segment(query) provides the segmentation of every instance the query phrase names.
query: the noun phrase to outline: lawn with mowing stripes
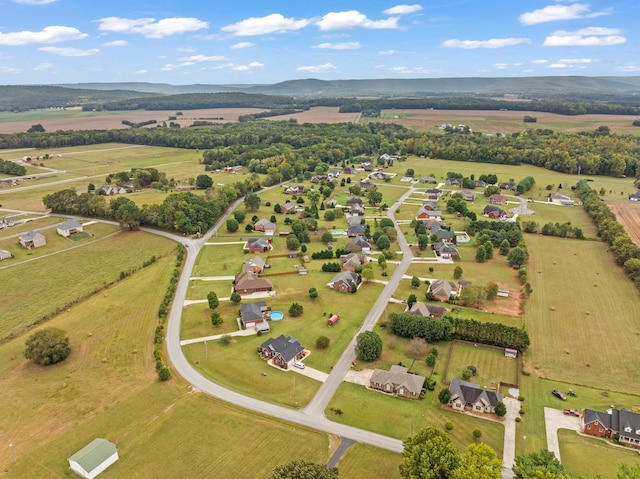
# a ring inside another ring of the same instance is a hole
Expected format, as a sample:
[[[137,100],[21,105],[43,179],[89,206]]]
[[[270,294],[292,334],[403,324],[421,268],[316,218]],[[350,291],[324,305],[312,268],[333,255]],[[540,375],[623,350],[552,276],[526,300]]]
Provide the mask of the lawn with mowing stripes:
[[[369,479],[375,477],[392,478],[400,478],[399,467],[402,461],[402,455],[385,450],[380,449],[361,443],[356,443],[348,449],[339,461],[338,466],[340,477],[351,479]]]
[[[446,379],[450,381],[451,379],[456,378],[462,379],[462,373],[469,366],[474,366],[477,371],[477,375],[471,377],[468,381],[477,384],[486,389],[490,390],[494,388],[497,390],[499,382],[503,382],[513,384],[518,384],[518,361],[515,359],[510,359],[505,357],[503,348],[499,350],[491,348],[461,343],[452,343],[448,367],[446,374]]]

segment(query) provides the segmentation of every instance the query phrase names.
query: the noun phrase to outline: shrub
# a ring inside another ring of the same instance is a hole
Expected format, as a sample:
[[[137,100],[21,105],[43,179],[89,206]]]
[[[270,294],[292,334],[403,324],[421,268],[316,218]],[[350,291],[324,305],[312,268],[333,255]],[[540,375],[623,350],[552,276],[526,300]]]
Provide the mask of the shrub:
[[[229,345],[231,342],[231,336],[227,334],[224,334],[220,340],[223,345]]]
[[[445,428],[448,432],[449,431],[453,430],[454,426],[452,422],[446,422],[445,424]]]
[[[521,420],[521,417],[516,417],[515,420],[515,422],[519,422],[517,423],[521,422],[522,418]]]
[[[171,373],[169,368],[163,365],[158,371],[158,376],[161,381],[166,381],[171,378]]]
[[[464,369],[462,372],[462,379],[466,381],[470,379],[471,377],[471,371],[467,370],[469,369]]]
[[[325,336],[321,336],[317,338],[316,343],[316,347],[319,349],[327,349],[330,343],[330,339]]]
[[[478,429],[474,429],[472,434],[475,439],[480,439],[482,435],[482,431]]]
[[[304,309],[302,305],[299,304],[294,302],[290,307],[288,311],[288,312],[291,317],[297,317],[303,314]]]

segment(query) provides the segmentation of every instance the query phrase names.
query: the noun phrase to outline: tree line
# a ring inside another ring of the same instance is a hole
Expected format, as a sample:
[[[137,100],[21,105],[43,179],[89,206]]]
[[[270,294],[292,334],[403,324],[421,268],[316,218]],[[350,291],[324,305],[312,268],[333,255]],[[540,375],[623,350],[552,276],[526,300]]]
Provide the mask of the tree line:
[[[640,290],[640,249],[627,234],[624,230],[623,226],[618,222],[615,215],[608,207],[605,202],[601,201],[597,192],[590,188],[589,184],[584,180],[580,180],[575,187],[579,194],[585,210],[594,222],[598,230],[598,236],[610,245],[610,249],[617,264],[623,266],[626,273],[635,283]]]
[[[530,344],[528,333],[522,329],[498,323],[485,323],[470,319],[454,318],[448,314],[440,318],[425,317],[408,313],[392,313],[389,317],[389,328],[396,335],[409,338],[424,338],[427,342],[438,341],[445,341],[456,339],[478,343],[515,349],[521,351],[526,350]]]
[[[0,158],[0,173],[9,175],[18,176],[22,176],[26,174],[26,168],[23,166],[11,161]]]

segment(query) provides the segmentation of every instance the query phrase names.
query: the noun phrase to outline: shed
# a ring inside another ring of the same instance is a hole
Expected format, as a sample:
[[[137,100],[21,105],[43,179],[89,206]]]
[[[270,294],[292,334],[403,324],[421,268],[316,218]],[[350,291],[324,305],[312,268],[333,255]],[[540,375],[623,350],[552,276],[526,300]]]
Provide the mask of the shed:
[[[513,359],[517,358],[518,352],[517,350],[509,348],[505,348],[505,357],[509,358],[513,358]]]
[[[71,469],[82,477],[88,479],[93,479],[118,460],[118,453],[115,444],[105,439],[97,438],[67,459]]]
[[[498,289],[497,296],[500,297],[508,298],[510,294],[508,289]]]
[[[332,326],[336,324],[339,320],[339,316],[337,315],[332,315],[328,320],[327,322],[328,326]]]

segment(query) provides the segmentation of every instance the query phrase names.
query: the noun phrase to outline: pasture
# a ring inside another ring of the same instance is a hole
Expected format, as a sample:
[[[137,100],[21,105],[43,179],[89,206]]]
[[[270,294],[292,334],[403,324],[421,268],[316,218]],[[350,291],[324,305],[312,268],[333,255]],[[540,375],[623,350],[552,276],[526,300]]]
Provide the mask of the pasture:
[[[103,238],[77,244],[50,231],[46,232],[47,246],[33,250],[34,255],[30,257],[29,252],[13,245],[13,240],[4,240],[11,242],[11,250],[16,256],[0,269],[0,281],[4,291],[12,291],[0,299],[0,337],[4,337],[64,308],[73,309],[74,303],[119,278],[121,273],[138,268],[152,256],[159,258],[172,254],[176,244],[159,236],[141,232],[121,232],[117,227],[94,225],[86,229],[90,232],[103,230]],[[107,237],[106,231],[115,235]],[[32,261],[22,261],[32,257]]]
[[[349,479],[369,479],[373,477],[382,477],[391,479],[396,478],[400,478],[399,467],[402,461],[402,455],[360,443],[357,443],[350,447],[341,458],[338,465],[340,476]]]
[[[640,293],[615,264],[603,243],[527,235],[526,239],[531,257],[527,266],[529,280],[533,289],[531,300],[525,305],[525,322],[532,343],[525,357],[527,369],[539,376],[613,390],[639,394],[640,372],[628,358],[628,351],[634,350],[640,330],[640,319],[637,314]],[[617,347],[604,347],[604,337],[607,343]]]
[[[477,371],[477,375],[471,377],[468,381],[479,385],[484,388],[497,390],[500,382],[514,384],[518,384],[518,360],[506,358],[503,349],[498,349],[462,343],[452,342],[450,348],[448,367],[445,373],[445,379],[449,381],[454,378],[462,379],[462,373],[469,366],[474,366]]]

